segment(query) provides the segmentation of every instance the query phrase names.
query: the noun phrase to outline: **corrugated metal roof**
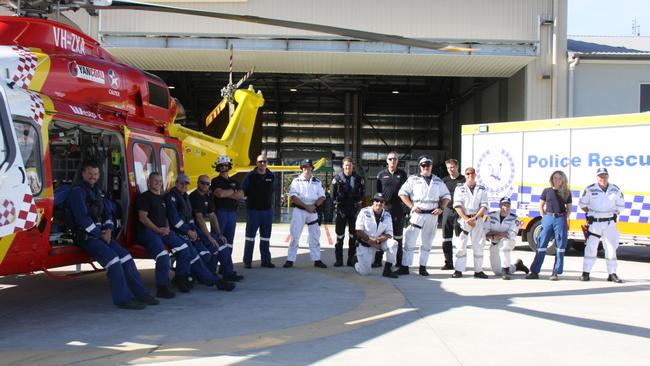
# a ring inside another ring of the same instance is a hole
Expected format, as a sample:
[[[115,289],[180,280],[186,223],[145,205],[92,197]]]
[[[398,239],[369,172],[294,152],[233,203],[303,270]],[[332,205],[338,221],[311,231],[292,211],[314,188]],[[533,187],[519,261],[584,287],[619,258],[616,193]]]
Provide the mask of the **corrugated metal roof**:
[[[642,54],[647,52],[635,49],[630,49],[625,47],[619,46],[614,46],[602,44],[588,42],[571,39],[567,39],[567,48],[569,52],[585,53],[592,54],[596,53],[601,54]]]
[[[246,71],[255,65],[256,72],[269,73],[299,73],[369,75],[401,75],[444,76],[509,77],[535,59],[533,56],[499,56],[459,55],[455,54],[439,55],[344,53],[248,50],[237,52],[235,56],[235,71]],[[109,52],[124,62],[146,70],[215,71],[227,71],[229,54],[226,50],[186,49],[142,48],[108,48]]]

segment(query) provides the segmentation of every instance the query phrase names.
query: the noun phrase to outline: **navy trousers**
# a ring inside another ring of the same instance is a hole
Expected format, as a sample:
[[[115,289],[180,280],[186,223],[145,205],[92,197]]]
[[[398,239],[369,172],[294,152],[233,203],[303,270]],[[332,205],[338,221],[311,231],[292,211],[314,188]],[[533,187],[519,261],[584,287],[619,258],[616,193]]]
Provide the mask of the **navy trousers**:
[[[243,261],[246,264],[251,265],[255,243],[255,239],[258,229],[260,233],[260,247],[259,247],[262,263],[265,264],[271,263],[270,242],[270,238],[272,229],[273,213],[273,209],[263,210],[258,210],[248,209],[247,213],[246,236]]]

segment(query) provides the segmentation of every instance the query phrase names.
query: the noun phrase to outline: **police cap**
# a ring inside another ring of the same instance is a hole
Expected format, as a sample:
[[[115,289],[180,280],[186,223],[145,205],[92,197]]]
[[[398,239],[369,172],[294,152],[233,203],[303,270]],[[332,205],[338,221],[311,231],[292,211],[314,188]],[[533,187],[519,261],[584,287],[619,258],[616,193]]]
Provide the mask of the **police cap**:
[[[375,195],[373,197],[373,201],[377,201],[386,202],[386,200],[383,194],[378,192],[379,193],[375,193]]]

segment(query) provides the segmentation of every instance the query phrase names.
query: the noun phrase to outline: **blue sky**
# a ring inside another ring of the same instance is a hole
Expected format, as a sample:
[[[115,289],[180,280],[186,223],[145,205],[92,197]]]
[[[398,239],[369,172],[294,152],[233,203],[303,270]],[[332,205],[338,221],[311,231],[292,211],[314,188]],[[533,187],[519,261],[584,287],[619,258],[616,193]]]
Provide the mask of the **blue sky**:
[[[632,36],[632,21],[636,16],[640,29],[641,36],[650,36],[650,0],[568,0],[568,35],[575,35],[627,36]]]

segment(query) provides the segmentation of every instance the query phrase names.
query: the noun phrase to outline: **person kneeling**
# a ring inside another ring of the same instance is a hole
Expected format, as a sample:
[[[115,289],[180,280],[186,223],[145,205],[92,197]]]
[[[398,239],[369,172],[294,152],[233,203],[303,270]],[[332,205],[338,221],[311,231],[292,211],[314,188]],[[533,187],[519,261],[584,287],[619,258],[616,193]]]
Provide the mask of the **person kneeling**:
[[[496,275],[501,275],[504,280],[510,280],[513,273],[517,270],[522,271],[528,274],[529,270],[519,258],[515,264],[511,264],[511,253],[515,246],[515,239],[519,226],[519,221],[516,215],[510,212],[511,202],[510,197],[503,197],[500,201],[500,210],[491,212],[488,217],[484,225],[486,239],[492,243],[490,250],[490,260],[492,269]]]
[[[383,250],[386,254],[386,262],[384,266],[383,276],[396,279],[398,275],[391,272],[391,268],[395,261],[397,241],[392,239],[393,231],[391,215],[384,209],[385,201],[384,196],[380,193],[374,194],[372,206],[366,207],[361,210],[358,215],[355,223],[356,235],[359,246],[357,250],[357,262],[354,266],[356,271],[361,275],[366,275],[370,274],[376,251]]]

